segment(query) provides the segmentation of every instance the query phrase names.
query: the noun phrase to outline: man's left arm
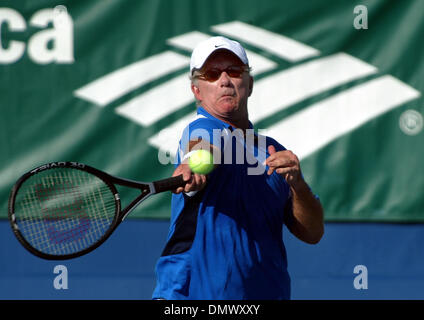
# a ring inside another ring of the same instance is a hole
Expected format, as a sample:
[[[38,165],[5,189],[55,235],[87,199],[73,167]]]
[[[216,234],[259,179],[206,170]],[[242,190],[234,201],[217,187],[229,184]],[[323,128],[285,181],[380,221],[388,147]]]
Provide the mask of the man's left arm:
[[[314,244],[318,243],[324,234],[323,213],[323,209],[320,202],[312,192],[304,180],[303,180],[296,189],[291,186],[292,196],[292,207],[293,215],[290,220],[290,223],[286,225],[292,233],[298,238],[303,241],[310,244]]]
[[[299,239],[307,243],[314,244],[318,243],[324,234],[323,211],[321,203],[315,196],[302,176],[299,161],[297,157],[293,152],[286,150],[276,152],[275,147],[271,145],[268,149],[270,156],[266,159],[266,163],[269,167],[268,174],[270,175],[275,171],[283,177],[290,186],[292,194],[292,215],[287,224],[288,229]]]

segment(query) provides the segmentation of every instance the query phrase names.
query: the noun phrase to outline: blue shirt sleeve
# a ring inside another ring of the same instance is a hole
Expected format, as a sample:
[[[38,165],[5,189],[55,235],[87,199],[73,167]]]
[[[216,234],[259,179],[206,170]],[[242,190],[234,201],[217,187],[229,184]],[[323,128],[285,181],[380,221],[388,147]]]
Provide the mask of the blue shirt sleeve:
[[[196,141],[200,139],[219,148],[222,151],[222,137],[223,127],[217,122],[207,118],[200,118],[190,123],[184,130],[182,136],[180,140],[179,145],[177,156],[178,164],[181,163],[182,157],[189,152],[188,147],[190,141]]]

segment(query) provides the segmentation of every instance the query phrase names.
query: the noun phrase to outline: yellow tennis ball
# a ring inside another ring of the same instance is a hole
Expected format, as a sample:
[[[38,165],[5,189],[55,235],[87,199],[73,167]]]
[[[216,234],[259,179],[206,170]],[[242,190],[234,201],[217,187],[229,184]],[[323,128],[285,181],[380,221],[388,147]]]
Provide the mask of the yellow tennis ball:
[[[205,175],[212,171],[214,167],[212,153],[206,150],[197,150],[190,156],[189,161],[189,166],[192,172]]]

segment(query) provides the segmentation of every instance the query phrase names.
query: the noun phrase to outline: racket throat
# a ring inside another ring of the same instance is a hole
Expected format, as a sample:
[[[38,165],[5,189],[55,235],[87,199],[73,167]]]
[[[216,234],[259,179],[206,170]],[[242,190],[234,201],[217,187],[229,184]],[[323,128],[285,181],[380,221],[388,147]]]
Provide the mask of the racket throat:
[[[123,210],[121,214],[121,218],[120,222],[124,221],[125,218],[142,202],[156,192],[153,184],[152,183],[148,183],[149,187],[149,190],[141,190],[141,194],[135,199]]]

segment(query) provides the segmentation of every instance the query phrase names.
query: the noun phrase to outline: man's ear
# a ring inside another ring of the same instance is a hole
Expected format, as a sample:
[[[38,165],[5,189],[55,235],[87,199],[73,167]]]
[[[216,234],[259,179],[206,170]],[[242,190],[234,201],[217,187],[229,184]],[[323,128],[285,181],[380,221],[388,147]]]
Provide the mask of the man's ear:
[[[249,85],[249,94],[248,96],[250,97],[252,93],[253,89],[254,80],[252,76],[250,76]]]
[[[199,101],[201,101],[200,96],[200,91],[199,87],[198,87],[194,84],[192,82],[191,87],[191,91],[192,91],[194,95],[196,100]]]

